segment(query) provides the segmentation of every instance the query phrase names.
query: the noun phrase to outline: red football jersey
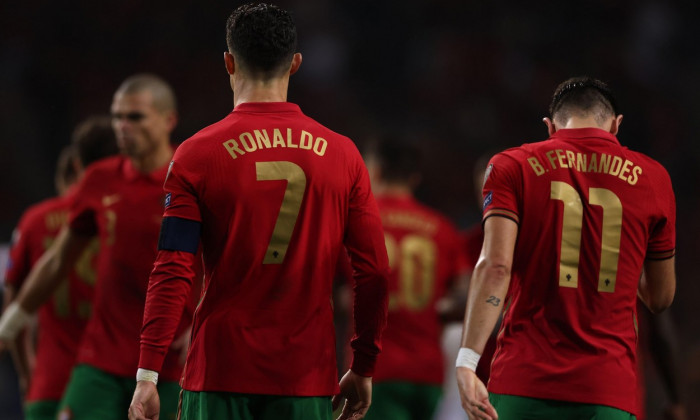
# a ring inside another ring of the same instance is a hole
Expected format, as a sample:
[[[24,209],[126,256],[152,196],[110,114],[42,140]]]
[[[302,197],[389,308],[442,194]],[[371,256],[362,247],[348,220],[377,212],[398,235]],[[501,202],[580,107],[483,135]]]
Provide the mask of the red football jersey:
[[[164,201],[163,185],[168,167],[164,166],[150,173],[142,173],[136,170],[130,160],[122,155],[98,161],[90,166],[78,186],[69,214],[69,224],[72,230],[80,234],[99,236],[100,244],[93,310],[78,355],[78,363],[84,363],[118,376],[132,377],[136,371],[139,355],[139,340],[149,275],[155,258]],[[178,354],[170,351],[161,376],[163,380],[179,380],[183,367],[178,361]],[[179,334],[190,324],[192,307],[188,307],[184,313],[173,314],[180,320]]]
[[[636,308],[637,288],[644,260],[670,258],[675,252],[675,201],[669,176],[661,165],[644,155],[621,146],[613,135],[602,129],[560,129],[549,140],[508,150],[494,157],[489,167],[490,173],[484,187],[484,219],[495,215],[513,219],[519,226],[510,285],[504,305],[504,318],[492,367],[489,390],[498,393],[612,406],[631,413],[637,413],[636,344]]]
[[[449,283],[466,270],[466,261],[456,229],[448,219],[436,211],[418,202],[410,195],[384,195],[377,198],[385,236],[385,241],[391,269],[389,279],[389,314],[382,342],[383,350],[378,360],[374,381],[401,381],[441,385],[443,380],[443,359],[440,343],[442,328],[436,309],[436,302],[445,295]]]
[[[205,290],[194,319],[193,333],[182,385],[186,390],[305,396],[337,394],[338,388],[331,290],[338,257],[344,243],[351,257],[355,276],[355,309],[356,327],[354,371],[362,375],[370,375],[380,348],[378,340],[386,318],[386,283],[387,259],[379,216],[364,163],[353,143],[305,116],[297,105],[289,103],[242,103],[221,121],[204,129],[182,144],[176,152],[166,184],[166,218],[201,222],[201,239],[205,271]],[[192,261],[180,251],[161,251],[152,277],[144,319],[140,367],[159,371],[161,349],[168,345],[167,323],[156,323],[175,294],[171,279],[178,278],[186,288],[186,274],[165,273],[167,267]]]
[[[50,300],[40,308],[38,315],[38,331],[36,357],[36,362],[26,397],[27,401],[49,400],[54,401],[60,400],[75,362],[79,342],[90,314],[95,274],[95,260],[99,246],[95,239],[83,253],[76,264]],[[66,196],[48,199],[29,208],[23,215],[15,231],[6,278],[6,282],[19,290],[32,267],[50,245],[67,220],[68,210],[73,189]]]

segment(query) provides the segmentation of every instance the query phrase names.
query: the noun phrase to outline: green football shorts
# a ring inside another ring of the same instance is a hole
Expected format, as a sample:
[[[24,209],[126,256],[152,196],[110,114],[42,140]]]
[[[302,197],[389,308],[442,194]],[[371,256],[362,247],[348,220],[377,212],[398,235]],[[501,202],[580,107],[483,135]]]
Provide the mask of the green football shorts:
[[[489,400],[496,410],[500,420],[538,420],[547,419],[570,420],[637,420],[633,414],[608,406],[553,400],[489,393]]]
[[[58,412],[59,403],[58,401],[44,400],[36,400],[38,401],[27,402],[24,406],[24,415],[25,420],[55,420]]]
[[[218,392],[198,392],[185,390],[182,394],[182,406],[179,420],[318,420],[332,420],[331,397],[298,397]]]
[[[372,403],[365,419],[370,420],[423,420],[432,418],[442,393],[442,386],[401,382],[382,382],[373,385],[372,394]]]
[[[126,378],[110,374],[88,365],[77,365],[73,370],[72,374],[59,407],[59,420],[123,420],[127,417],[128,409],[132,399],[136,384],[135,378]],[[177,409],[180,387],[176,382],[163,381],[157,384],[161,407],[160,420],[175,420],[177,415]]]

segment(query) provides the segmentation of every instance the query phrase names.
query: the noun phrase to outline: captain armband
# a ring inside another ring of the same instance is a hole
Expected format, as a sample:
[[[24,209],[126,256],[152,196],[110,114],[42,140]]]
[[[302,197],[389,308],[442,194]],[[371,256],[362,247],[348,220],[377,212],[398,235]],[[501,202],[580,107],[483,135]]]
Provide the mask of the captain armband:
[[[201,230],[201,223],[197,221],[171,216],[163,218],[159,237],[158,250],[181,251],[196,254],[199,245]]]

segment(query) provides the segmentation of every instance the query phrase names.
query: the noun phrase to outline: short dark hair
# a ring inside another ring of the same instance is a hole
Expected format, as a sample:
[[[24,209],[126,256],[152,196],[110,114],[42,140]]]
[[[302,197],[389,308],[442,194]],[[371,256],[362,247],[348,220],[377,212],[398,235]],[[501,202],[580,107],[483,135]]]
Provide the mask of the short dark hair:
[[[249,3],[241,6],[234,10],[227,20],[226,29],[226,39],[229,50],[244,69],[265,80],[277,76],[283,72],[291,61],[297,47],[297,35],[295,23],[290,13],[276,6],[263,3]]]
[[[586,76],[573,77],[561,83],[556,89],[553,95],[549,110],[552,120],[556,117],[562,120],[566,121],[574,115],[594,115],[596,121],[602,124],[608,117],[618,115],[618,111],[616,101],[610,89],[607,84],[597,79]]]
[[[369,147],[369,154],[375,158],[380,168],[381,178],[388,182],[406,182],[410,180],[412,176],[420,174],[419,164],[421,155],[417,147],[411,142],[398,136],[384,135],[374,140]]]
[[[111,118],[108,116],[92,116],[81,122],[74,130],[72,136],[71,143],[79,160],[84,167],[100,159],[119,153],[118,147],[114,131],[111,124]]]
[[[152,93],[153,106],[158,110],[162,112],[175,111],[177,107],[176,98],[172,87],[162,78],[153,74],[145,73],[134,75],[124,80],[115,93],[115,96],[126,94],[134,94],[146,91]]]

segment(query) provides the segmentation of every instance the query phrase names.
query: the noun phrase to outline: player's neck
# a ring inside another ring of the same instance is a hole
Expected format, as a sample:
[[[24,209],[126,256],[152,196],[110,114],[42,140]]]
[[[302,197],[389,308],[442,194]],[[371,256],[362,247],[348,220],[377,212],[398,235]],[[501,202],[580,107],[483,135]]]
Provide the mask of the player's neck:
[[[171,161],[173,153],[172,147],[168,143],[160,146],[152,152],[142,157],[131,157],[131,161],[135,169],[143,173],[148,173],[164,166]]]
[[[566,124],[559,128],[568,129],[593,128],[606,129],[599,125],[594,116],[585,117],[573,116],[569,118]]]
[[[234,107],[242,103],[253,102],[286,102],[289,78],[287,77],[264,81],[242,78],[236,78],[233,83],[234,99]]]

